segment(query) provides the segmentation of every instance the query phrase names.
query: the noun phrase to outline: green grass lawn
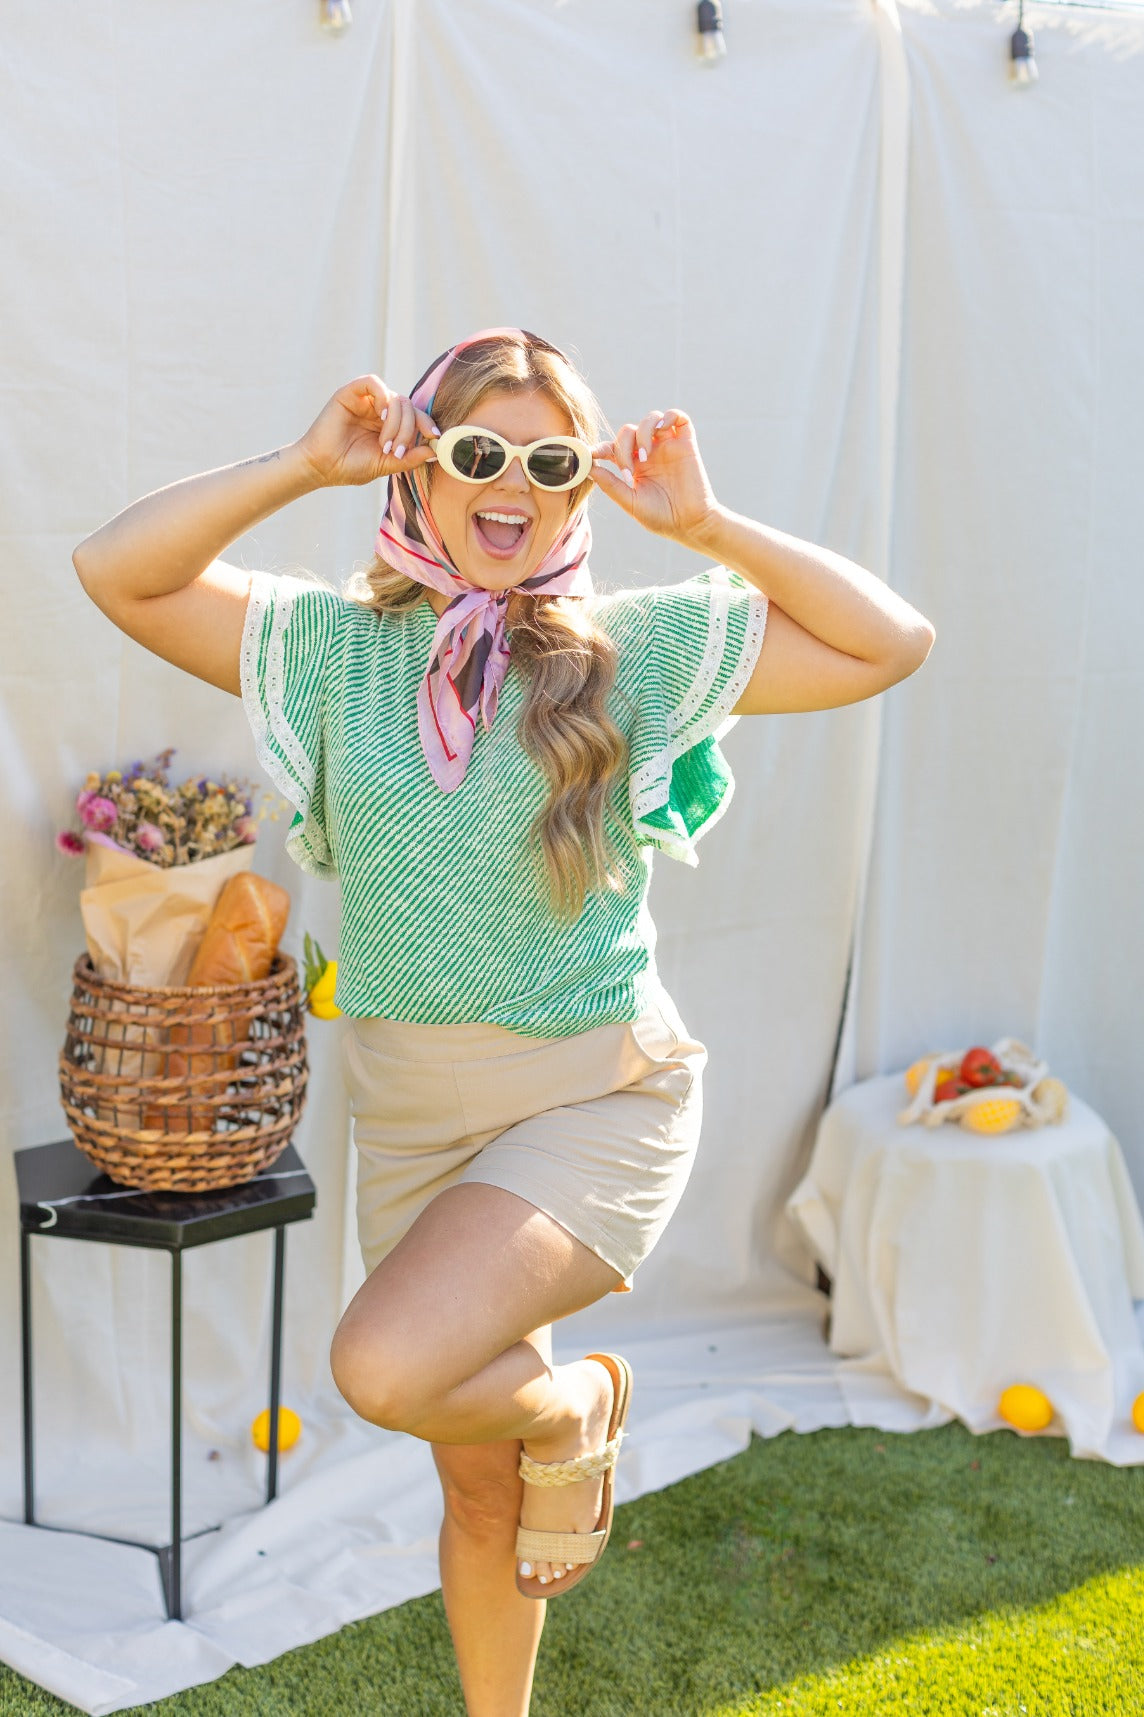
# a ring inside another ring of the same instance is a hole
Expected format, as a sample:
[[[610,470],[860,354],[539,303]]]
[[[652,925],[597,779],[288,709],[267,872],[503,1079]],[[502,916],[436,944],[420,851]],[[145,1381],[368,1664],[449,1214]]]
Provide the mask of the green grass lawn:
[[[1144,1470],[1070,1459],[1060,1439],[1024,1439],[1007,1431],[977,1438],[955,1424],[906,1436],[851,1428],[757,1440],[742,1455],[619,1509],[605,1561],[574,1595],[550,1604],[532,1704],[534,1717],[759,1717],[763,1714],[907,1714],[918,1717],[1094,1717],[1144,1714]],[[257,1670],[234,1669],[215,1682],[137,1710],[163,1717],[464,1717],[439,1593],[358,1623]],[[72,1709],[0,1665],[0,1717],[39,1717]]]

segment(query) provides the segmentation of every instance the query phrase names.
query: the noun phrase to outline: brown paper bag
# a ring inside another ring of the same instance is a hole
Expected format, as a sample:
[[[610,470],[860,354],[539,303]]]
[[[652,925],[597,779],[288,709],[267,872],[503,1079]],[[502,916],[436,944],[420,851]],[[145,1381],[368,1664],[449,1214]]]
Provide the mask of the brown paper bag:
[[[254,844],[245,844],[188,865],[160,867],[118,846],[107,837],[89,830],[85,838],[86,882],[79,899],[89,956],[98,975],[122,984],[154,987],[183,986],[224,883],[253,866]],[[148,1029],[124,1016],[108,1034],[117,1041],[102,1052],[103,1071],[140,1081],[163,1073],[163,1055],[131,1046],[147,1042]],[[117,1127],[132,1130],[152,1124],[154,1119],[129,1102],[113,1104],[102,1117]]]
[[[90,959],[99,976],[126,984],[160,987],[183,985],[223,885],[229,878],[253,867],[254,844],[245,844],[196,863],[162,868],[139,857],[98,834],[89,832],[85,841],[86,884],[79,897]]]

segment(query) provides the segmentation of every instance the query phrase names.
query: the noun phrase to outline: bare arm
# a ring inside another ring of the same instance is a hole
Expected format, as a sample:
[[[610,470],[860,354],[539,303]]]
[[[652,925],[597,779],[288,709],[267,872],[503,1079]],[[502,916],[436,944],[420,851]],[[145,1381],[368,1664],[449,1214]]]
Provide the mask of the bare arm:
[[[830,549],[807,542],[719,507],[705,528],[689,541],[688,545],[743,573],[791,618],[825,644],[862,661],[888,663],[903,659],[921,661],[934,635],[932,625],[874,574]]]
[[[936,633],[930,622],[876,576],[842,555],[731,512],[716,500],[702,465],[691,420],[680,410],[670,410],[624,426],[613,440],[595,449],[594,481],[644,527],[734,568],[767,595],[769,604],[765,637],[754,672],[735,707],[735,714],[793,712],[837,707],[878,694],[915,671],[926,658]]]
[[[243,533],[296,498],[324,485],[364,483],[393,472],[411,470],[433,456],[417,437],[435,432],[428,419],[374,376],[364,376],[338,390],[303,437],[295,442],[235,464],[180,480],[134,502],[82,541],[73,552],[73,563],[86,593],[120,629],[160,657],[222,689],[241,696],[239,657],[250,584],[249,574],[218,559],[224,549]]]
[[[296,443],[244,461],[177,481],[136,501],[84,539],[73,552],[73,563],[87,592],[98,602],[101,594],[114,603],[160,597],[181,589],[205,570],[231,542],[289,502],[321,485],[316,474]]]
[[[718,507],[702,529],[687,544],[741,572],[770,598],[766,635],[755,671],[735,708],[738,714],[790,712],[840,706],[877,694],[914,672],[924,662],[936,635],[932,624],[874,574],[832,550],[807,542]]]

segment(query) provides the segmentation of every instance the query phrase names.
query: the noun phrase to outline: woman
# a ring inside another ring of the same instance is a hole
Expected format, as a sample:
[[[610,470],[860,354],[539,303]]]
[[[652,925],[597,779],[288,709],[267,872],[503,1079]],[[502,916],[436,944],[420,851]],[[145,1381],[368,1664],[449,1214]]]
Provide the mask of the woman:
[[[682,1195],[698,1141],[705,1046],[690,1036],[657,976],[646,897],[654,848],[695,864],[694,841],[723,811],[734,785],[717,741],[736,715],[827,708],[875,695],[918,668],[935,636],[928,622],[872,575],[841,557],[731,513],[714,499],[686,413],[654,410],[609,438],[588,388],[558,348],[517,329],[485,330],[445,352],[407,397],[370,374],[341,387],[298,442],[149,494],[90,536],[73,556],[87,592],[124,631],[168,660],[243,698],[264,767],[297,808],[286,846],[303,870],[343,881],[337,1001],[348,1019],[342,1044],[358,1155],[358,1226],[368,1277],[341,1319],[330,1353],[337,1386],[360,1415],[429,1440],[444,1490],[441,1585],[471,1717],[527,1712],[545,1598],[570,1589],[597,1562],[611,1525],[613,1469],[630,1401],[631,1371],[618,1354],[553,1365],[551,1324],[630,1284]],[[247,574],[217,558],[238,535],[307,490],[390,479],[374,560],[344,594],[305,580]],[[586,503],[593,485],[645,527],[721,564],[673,587],[599,592],[590,581]]]

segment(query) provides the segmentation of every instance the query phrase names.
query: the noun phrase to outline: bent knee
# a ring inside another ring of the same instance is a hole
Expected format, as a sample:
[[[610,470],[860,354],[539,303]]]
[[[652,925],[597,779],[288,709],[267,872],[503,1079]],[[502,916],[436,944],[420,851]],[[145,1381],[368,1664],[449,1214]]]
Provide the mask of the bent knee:
[[[353,1411],[367,1421],[389,1430],[406,1431],[413,1430],[431,1409],[434,1397],[426,1391],[424,1382],[403,1358],[385,1345],[344,1324],[335,1332],[330,1351],[330,1369],[336,1386]]]

